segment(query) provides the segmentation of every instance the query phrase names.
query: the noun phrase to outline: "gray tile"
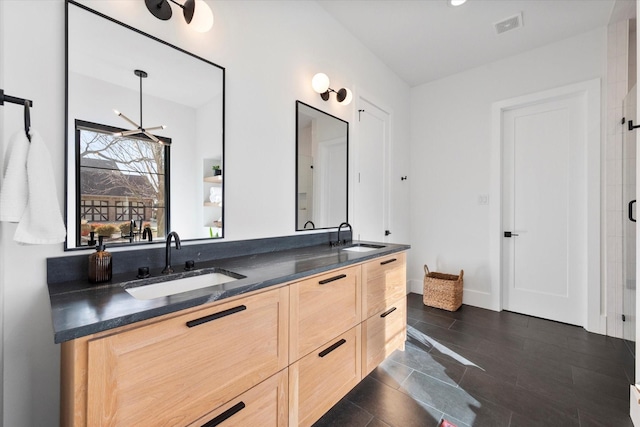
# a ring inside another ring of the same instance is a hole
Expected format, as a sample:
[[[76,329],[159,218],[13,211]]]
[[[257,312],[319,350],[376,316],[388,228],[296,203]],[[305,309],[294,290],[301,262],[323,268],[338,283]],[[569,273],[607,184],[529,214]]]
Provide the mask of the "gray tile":
[[[628,404],[629,398],[629,384],[616,378],[586,369],[574,366],[572,367],[574,383],[577,389],[587,389],[596,390],[600,393],[610,397],[617,398]]]
[[[437,427],[442,415],[442,412],[421,402],[402,392],[394,389],[370,377],[366,377],[347,395],[346,399],[373,415],[377,419],[395,427]]]
[[[426,311],[421,308],[407,307],[407,318],[418,320],[427,323],[445,328],[449,328],[456,320],[452,318],[439,315],[432,312]]]
[[[346,426],[355,427],[367,427],[374,416],[345,399],[342,399],[316,422],[312,427],[342,427]]]
[[[568,363],[575,366],[584,368],[623,380],[627,379],[624,369],[621,364],[614,361],[592,356],[554,345],[537,342],[527,341],[525,344],[524,350],[530,354],[557,361]]]
[[[509,409],[515,413],[521,415],[522,420],[536,420],[540,422],[547,422],[551,420],[564,420],[565,425],[577,425],[577,408],[566,402],[555,401],[522,388],[495,379],[485,374],[469,370],[462,379],[460,386],[469,393]]]
[[[450,330],[482,338],[489,341],[495,345],[505,349],[523,349],[525,340],[523,337],[503,331],[484,327],[480,324],[457,320],[450,326]]]
[[[394,354],[399,353],[403,354],[407,351],[403,352],[398,350],[383,362],[369,374],[369,376],[386,385],[397,390],[400,386],[413,371],[412,368],[400,363],[394,362]]]
[[[509,361],[500,360],[494,357],[479,353],[478,352],[450,344],[443,346],[437,346],[432,349],[430,353],[431,355],[450,360],[460,364],[468,369],[474,370],[478,370],[493,377],[512,384],[516,383],[519,370],[520,369],[518,365]],[[569,376],[572,374],[569,369]]]
[[[432,377],[414,371],[403,384],[401,389],[416,399],[443,412],[452,416],[468,425],[480,425],[478,423],[491,426],[508,426],[511,411],[469,393],[462,388],[453,386],[442,382]]]
[[[390,425],[376,418],[374,418],[365,426],[368,427],[391,427]],[[340,426],[343,427],[345,426]]]
[[[390,359],[398,363],[440,380],[451,384],[455,386],[460,380],[465,371],[465,367],[457,362],[435,356],[426,352],[421,348],[416,346],[412,341],[408,341],[405,346],[405,352],[397,351],[392,354]]]
[[[580,427],[609,427],[613,426],[618,427],[633,427],[633,424],[629,415],[625,414],[618,417],[613,418],[602,414],[593,415],[583,410],[579,409],[578,411],[579,413]]]
[[[448,343],[457,345],[464,348],[475,349],[483,338],[458,332],[421,322],[420,321],[407,332],[412,333],[419,339],[423,339],[431,342]]]

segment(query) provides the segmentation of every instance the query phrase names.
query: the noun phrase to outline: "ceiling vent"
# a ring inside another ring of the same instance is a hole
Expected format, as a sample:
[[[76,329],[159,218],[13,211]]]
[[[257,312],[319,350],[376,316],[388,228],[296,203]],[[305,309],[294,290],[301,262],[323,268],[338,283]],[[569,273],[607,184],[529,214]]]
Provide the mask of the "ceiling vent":
[[[522,13],[512,16],[494,24],[497,35],[523,26]]]

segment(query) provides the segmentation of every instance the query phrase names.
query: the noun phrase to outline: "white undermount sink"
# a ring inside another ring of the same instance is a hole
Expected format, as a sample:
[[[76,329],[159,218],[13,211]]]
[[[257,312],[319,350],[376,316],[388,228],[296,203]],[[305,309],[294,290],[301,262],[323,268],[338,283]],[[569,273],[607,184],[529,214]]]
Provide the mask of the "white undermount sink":
[[[386,247],[383,245],[378,245],[362,243],[358,243],[348,247],[341,250],[356,252],[366,252],[375,250],[380,249]]]
[[[123,284],[125,291],[135,298],[141,300],[147,300],[156,298],[169,296],[181,293],[218,285],[234,281],[245,277],[234,273],[226,274],[218,271],[178,279],[146,284],[138,284],[136,281]]]

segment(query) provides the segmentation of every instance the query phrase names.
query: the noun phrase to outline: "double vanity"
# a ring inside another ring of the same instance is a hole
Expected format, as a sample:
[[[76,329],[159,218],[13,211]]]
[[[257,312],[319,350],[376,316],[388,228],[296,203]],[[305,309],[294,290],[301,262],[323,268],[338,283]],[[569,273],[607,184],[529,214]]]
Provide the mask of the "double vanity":
[[[141,250],[112,250],[113,276],[110,282],[93,285],[87,281],[88,254],[47,259],[47,272],[55,341],[61,344],[61,426],[307,426],[312,425],[393,351],[404,348],[406,337],[406,245],[350,242],[351,234],[329,231],[348,218],[349,123],[297,100],[296,105],[296,231],[316,230],[294,236],[229,242],[212,240],[224,237],[224,186],[221,172],[231,170],[234,162],[224,163],[225,68],[86,6],[83,2],[68,0],[65,4],[67,39],[66,250],[93,249],[97,234],[104,237],[109,249],[136,246]],[[174,253],[173,273],[163,274],[163,267],[171,265],[169,249],[138,238],[144,226],[155,243],[171,237],[175,228],[185,237]],[[135,122],[112,110],[115,105],[124,112],[139,111],[141,124],[145,98],[145,121],[161,123],[153,139]]]
[[[151,279],[135,279],[135,270],[118,272],[109,284],[95,286],[69,272],[82,265],[84,257],[49,258],[49,288],[56,342],[62,343],[62,389],[61,426],[127,425],[215,426],[219,425],[310,426],[392,352],[403,348],[406,337],[406,244],[348,244],[339,248],[328,245],[333,233],[314,235],[184,246],[173,255],[183,260],[195,256],[196,269],[154,279],[160,275],[154,251],[114,252],[114,263],[146,256],[151,265]],[[144,287],[155,289],[145,294]]]

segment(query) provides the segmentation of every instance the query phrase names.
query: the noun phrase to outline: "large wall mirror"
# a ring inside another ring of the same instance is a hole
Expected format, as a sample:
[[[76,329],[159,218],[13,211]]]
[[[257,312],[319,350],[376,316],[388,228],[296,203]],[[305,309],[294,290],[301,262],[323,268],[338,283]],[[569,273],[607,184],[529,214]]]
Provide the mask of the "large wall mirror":
[[[163,241],[168,231],[176,230],[183,240],[219,238],[223,236],[224,156],[224,68],[88,8],[80,3],[67,0],[67,142],[66,169],[67,177],[66,200],[67,240],[65,249],[92,248],[100,235],[109,246]]]
[[[296,231],[337,227],[348,220],[348,142],[349,126],[347,122],[297,100],[296,107]]]

